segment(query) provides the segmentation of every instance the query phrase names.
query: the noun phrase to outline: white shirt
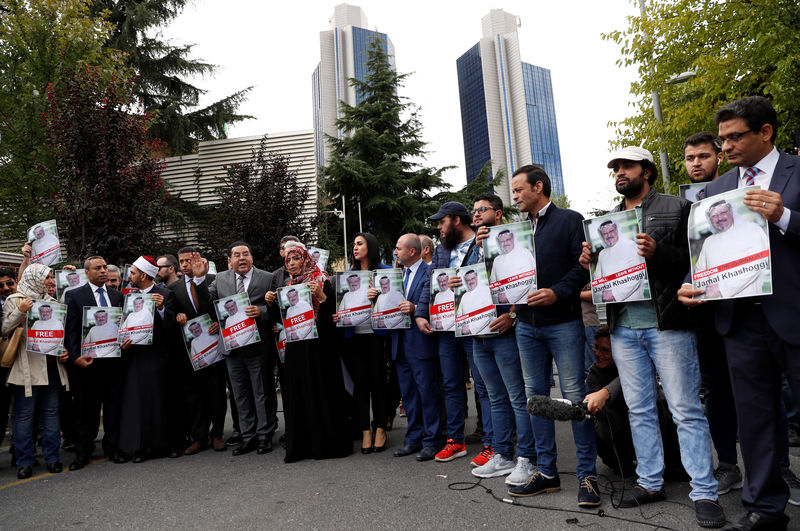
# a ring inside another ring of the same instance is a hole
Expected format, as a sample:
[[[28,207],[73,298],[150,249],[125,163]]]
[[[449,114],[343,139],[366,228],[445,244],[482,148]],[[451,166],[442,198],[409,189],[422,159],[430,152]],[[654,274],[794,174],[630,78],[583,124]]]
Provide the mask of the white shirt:
[[[754,178],[754,184],[760,186],[762,190],[768,190],[776,167],[779,160],[779,151],[774,146],[769,154],[754,165],[757,168],[758,172]],[[788,229],[791,216],[791,210],[784,207],[784,211],[780,219],[774,224],[784,232]],[[738,188],[743,188],[747,186],[746,183],[745,173],[749,167],[739,167],[739,175]]]
[[[456,317],[462,316],[489,306],[494,308],[489,287],[479,283],[474,290],[465,292],[462,296],[456,313]],[[468,323],[456,324],[456,326],[462,326],[467,325],[469,333],[465,335],[476,335],[489,333],[489,326],[493,318],[491,314],[484,314],[481,319]]]
[[[119,330],[117,324],[112,321],[109,315],[109,320],[103,325],[96,325],[90,328],[83,342],[85,344],[114,339],[114,341],[102,345],[94,346],[89,355],[99,358],[110,357],[118,357],[118,345],[116,341]]]
[[[255,337],[256,325],[253,324],[235,332],[227,337],[228,343],[235,341],[238,347],[244,346],[249,344],[255,342]],[[224,328],[227,329],[248,319],[248,317],[243,309],[238,308],[236,313],[228,316],[226,319]]]
[[[96,301],[96,306],[101,306],[101,303],[99,295],[97,292],[98,289],[101,289],[101,286],[95,285],[90,282],[87,282],[91,289]],[[102,285],[103,294],[106,302],[106,306],[111,306],[110,298],[109,297],[108,288]]]
[[[549,207],[552,203],[551,201],[548,201],[547,204],[538,211],[531,221],[531,222],[533,229],[533,233],[535,234],[538,218],[544,215]]]
[[[32,249],[31,256],[34,257],[41,253],[46,253],[34,261],[49,266],[55,263],[60,253],[60,244],[58,239],[51,233],[46,233],[41,239],[37,239],[32,242]]]
[[[728,230],[710,235],[704,242],[695,266],[695,272],[700,272],[766,250],[770,244],[763,228],[752,222],[734,218],[734,224]],[[708,280],[716,279],[722,297],[726,298],[759,295],[763,294],[761,281],[764,269],[754,268],[735,276],[731,275],[715,274],[696,281],[701,283]],[[767,260],[763,259],[746,265],[750,266]],[[730,272],[739,269],[734,267]],[[702,285],[701,289],[708,286]]]
[[[55,355],[62,343],[63,339],[63,333],[60,337],[54,337],[50,338],[38,337],[28,338],[28,343],[31,347],[36,346],[37,350],[31,350],[34,352],[38,352],[42,354],[48,354]],[[64,331],[62,323],[57,319],[51,318],[45,321],[41,319],[35,321],[30,330],[33,331]]]
[[[314,325],[314,317],[296,325],[290,326],[284,325],[287,332],[287,338],[290,338],[294,340],[300,340],[308,338],[313,331]],[[297,304],[288,307],[286,314],[286,320],[290,320],[292,318],[309,312],[313,312],[313,307],[305,301],[299,300]]]
[[[595,269],[595,278],[609,276],[644,262],[644,258],[638,255],[638,246],[634,241],[626,238],[620,238],[614,246],[605,248],[599,252],[597,265]],[[632,280],[622,283],[628,276],[617,279],[617,285],[606,284],[602,290],[610,289],[616,302],[644,300],[644,279]],[[640,273],[636,271],[635,276]]]
[[[410,266],[406,268],[409,272],[408,278],[405,287],[404,292],[407,299],[409,292],[416,274],[419,268],[422,263],[421,259],[416,262]],[[405,270],[402,275],[405,276]]]
[[[247,292],[253,275],[253,268],[251,267],[249,271],[244,275],[244,291]],[[236,290],[238,285],[240,274],[235,272],[234,272],[234,287]]]
[[[491,274],[489,279],[491,283],[511,277],[518,274],[535,271],[536,267],[535,261],[531,252],[527,249],[519,245],[515,241],[515,246],[509,253],[498,255],[493,261]],[[506,285],[495,288],[507,297],[504,304],[516,304],[524,301],[530,290],[534,277],[529,277],[511,284],[520,284],[510,288]]]

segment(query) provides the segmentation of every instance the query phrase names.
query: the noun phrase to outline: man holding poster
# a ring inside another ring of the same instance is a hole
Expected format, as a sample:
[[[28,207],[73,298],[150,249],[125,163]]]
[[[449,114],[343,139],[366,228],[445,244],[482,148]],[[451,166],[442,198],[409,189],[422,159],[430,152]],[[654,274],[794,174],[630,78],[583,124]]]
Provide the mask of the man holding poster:
[[[527,295],[535,286],[536,263],[533,255],[530,250],[524,247],[521,242],[515,242],[515,232],[506,226],[504,228],[500,227],[495,237],[496,244],[501,253],[491,262],[490,284],[497,294],[497,300],[499,304],[513,304],[522,303]]]
[[[39,320],[34,321],[28,332],[27,350],[43,354],[54,355],[59,355],[61,350],[64,334],[64,328],[62,323],[57,319],[53,319],[53,307],[49,304],[44,304],[38,305]]]
[[[693,270],[694,286],[705,288],[704,298],[726,298],[764,295],[762,284],[765,271],[769,270],[769,241],[765,227],[745,218],[736,220],[734,205],[728,199],[716,200],[711,198],[711,204],[704,213],[712,229],[712,234],[705,239]],[[718,272],[705,276],[700,276],[714,269]],[[744,193],[735,193],[743,202]],[[741,263],[745,259],[752,259],[745,263]],[[705,204],[701,202],[698,207]]]
[[[474,336],[490,333],[488,326],[496,318],[496,313],[486,311],[494,308],[491,295],[488,286],[479,282],[478,273],[475,269],[469,269],[462,275],[467,290],[460,298],[455,318],[457,330],[460,336]]]
[[[593,298],[596,304],[640,300],[645,299],[644,290],[646,279],[646,270],[645,261],[638,253],[638,245],[628,237],[620,237],[620,230],[616,220],[612,218],[602,222],[597,231],[602,240],[604,247],[599,253],[593,276],[592,288]]]
[[[306,300],[300,300],[300,296],[297,288],[291,288],[286,291],[286,297],[290,306],[286,310],[286,317],[284,321],[284,327],[288,341],[297,341],[312,338],[315,326],[313,307]]]

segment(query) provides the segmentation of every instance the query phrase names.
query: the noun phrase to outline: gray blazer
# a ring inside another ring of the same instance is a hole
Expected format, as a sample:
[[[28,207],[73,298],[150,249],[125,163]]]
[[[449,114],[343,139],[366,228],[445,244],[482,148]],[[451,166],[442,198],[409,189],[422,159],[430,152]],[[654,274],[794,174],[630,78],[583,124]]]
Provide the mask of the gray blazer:
[[[264,296],[267,292],[276,290],[274,274],[252,267],[253,273],[247,291],[251,304],[260,307],[261,315],[257,322],[261,342],[237,350],[248,350],[253,347],[259,350],[264,349],[265,341],[272,337],[271,331],[273,322],[270,317]],[[219,273],[208,288],[209,295],[212,302],[222,298],[228,297],[236,294],[236,273],[232,270],[228,270]]]

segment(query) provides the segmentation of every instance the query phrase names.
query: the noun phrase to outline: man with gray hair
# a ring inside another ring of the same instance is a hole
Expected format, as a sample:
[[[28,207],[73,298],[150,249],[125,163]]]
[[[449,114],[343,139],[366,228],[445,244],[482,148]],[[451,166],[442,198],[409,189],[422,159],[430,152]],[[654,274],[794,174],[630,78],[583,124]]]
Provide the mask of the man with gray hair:
[[[429,236],[422,234],[418,234],[421,244],[421,258],[426,264],[430,264],[433,256],[433,252],[435,248],[434,244],[432,240]]]
[[[119,290],[121,285],[121,271],[117,266],[113,265],[107,265],[107,278],[106,285],[110,288],[114,289]]]

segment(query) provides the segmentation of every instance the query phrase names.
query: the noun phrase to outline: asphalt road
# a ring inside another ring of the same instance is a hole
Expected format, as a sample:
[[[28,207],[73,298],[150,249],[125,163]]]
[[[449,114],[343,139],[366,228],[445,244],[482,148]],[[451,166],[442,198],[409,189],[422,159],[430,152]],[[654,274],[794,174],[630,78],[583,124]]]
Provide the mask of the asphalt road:
[[[355,440],[353,456],[342,459],[285,464],[279,443],[271,454],[238,456],[210,451],[174,459],[155,459],[139,464],[115,464],[100,458],[80,471],[48,475],[43,465],[34,469],[34,477],[19,482],[5,447],[0,455],[0,529],[66,528],[112,529],[430,529],[434,528],[543,529],[696,529],[687,483],[666,483],[668,501],[636,509],[613,509],[610,492],[615,488],[614,502],[618,501],[622,484],[603,463],[598,463],[604,515],[577,508],[574,448],[568,423],[560,423],[557,427],[562,492],[508,502],[503,478],[479,481],[470,472],[469,459],[481,449],[477,446],[469,446],[470,456],[447,463],[417,463],[412,456],[396,459],[390,451],[402,444],[405,420],[398,417],[389,436],[390,450],[380,454],[362,455]],[[740,490],[720,497],[729,519],[736,520],[744,513],[739,500]],[[800,508],[789,506],[788,515],[800,526]],[[476,422],[471,404],[466,429],[471,433]],[[62,453],[62,461],[68,466],[74,454]],[[800,472],[800,459],[792,457],[793,468]]]

